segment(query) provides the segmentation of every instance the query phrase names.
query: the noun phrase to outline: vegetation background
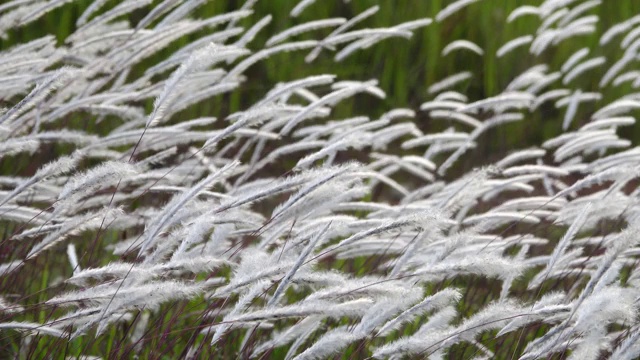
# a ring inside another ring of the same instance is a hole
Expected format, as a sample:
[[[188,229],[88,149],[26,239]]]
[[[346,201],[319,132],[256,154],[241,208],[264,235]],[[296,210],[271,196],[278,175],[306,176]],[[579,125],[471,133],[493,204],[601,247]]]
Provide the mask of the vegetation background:
[[[232,113],[252,104],[275,83],[321,73],[330,73],[344,79],[378,79],[387,96],[385,100],[362,98],[347,101],[335,111],[336,117],[345,117],[364,108],[373,116],[381,114],[392,106],[418,108],[426,99],[426,86],[463,69],[469,69],[475,76],[462,92],[473,98],[481,99],[496,95],[515,77],[534,64],[542,62],[557,67],[574,52],[584,47],[598,49],[603,53],[622,52],[612,44],[602,48],[597,45],[600,33],[572,39],[544,54],[543,58],[509,55],[499,61],[488,56],[484,62],[468,52],[457,52],[443,59],[441,50],[452,41],[462,38],[481,45],[486,53],[494,53],[506,42],[519,36],[530,34],[539,24],[539,19],[525,17],[509,24],[504,20],[516,7],[528,4],[539,6],[542,0],[487,0],[458,12],[444,23],[435,23],[416,31],[410,40],[383,41],[367,51],[359,51],[337,65],[331,56],[319,57],[310,68],[303,57],[288,53],[280,54],[259,63],[250,69],[248,81],[243,87],[243,92],[235,92],[227,98],[195,106],[185,114],[186,119],[210,114],[213,108],[217,114]],[[257,1],[253,17],[239,21],[245,26],[270,13],[275,19],[258,35],[254,44],[262,44],[270,36],[294,25],[317,19],[332,17],[350,18],[375,5],[380,5],[380,10],[363,24],[370,27],[385,27],[422,17],[433,17],[453,0],[432,0],[426,1],[392,0],[325,1],[314,5],[313,11],[303,13],[297,18],[291,18],[288,13],[296,1],[290,0]],[[559,132],[560,124],[553,120],[557,114],[538,112],[524,121],[497,128],[492,137],[486,136],[473,154],[479,158],[468,158],[468,164],[476,164],[489,156],[499,158],[516,144],[538,144]],[[8,39],[0,39],[0,49],[38,38],[47,34],[56,34],[61,43],[74,29],[76,20],[92,0],[78,0],[52,11],[36,22],[13,30]],[[640,12],[640,1],[605,1],[596,8],[600,27],[605,29]],[[210,0],[197,15],[204,18],[238,9],[242,6],[243,0],[216,1]],[[201,35],[186,36],[157,55],[141,63],[140,71]],[[630,83],[606,94],[611,100],[631,91]],[[417,123],[423,131],[436,128],[423,114],[418,114]],[[134,24],[146,15],[144,8],[128,15]],[[601,74],[579,80],[596,88]],[[626,136],[635,140],[640,139],[640,128],[634,127]],[[110,1],[103,9],[107,10],[118,1]],[[10,99],[0,99],[0,107],[7,104]],[[307,38],[312,39],[317,34],[308,34]],[[602,54],[592,52],[594,57]],[[153,105],[150,100],[148,110]]]
[[[347,101],[348,105],[336,109],[336,117],[347,116],[353,113],[353,108],[366,108],[373,116],[381,114],[392,106],[415,108],[428,99],[426,86],[464,69],[474,72],[474,77],[463,92],[471,98],[485,98],[496,95],[515,77],[534,64],[542,62],[557,68],[574,52],[584,47],[598,50],[602,53],[592,52],[593,57],[606,53],[614,57],[623,51],[613,44],[603,47],[597,46],[600,33],[574,38],[547,52],[540,58],[510,54],[497,61],[491,56],[480,62],[477,57],[467,52],[456,52],[446,57],[441,56],[442,49],[453,40],[462,39],[481,44],[486,53],[493,53],[509,40],[532,33],[539,26],[539,19],[525,16],[509,24],[504,20],[516,7],[528,4],[539,6],[542,0],[487,0],[458,12],[443,24],[436,22],[427,27],[416,30],[410,40],[394,40],[384,41],[365,51],[357,52],[342,62],[336,63],[331,56],[320,56],[310,68],[298,54],[282,53],[257,64],[250,69],[248,82],[243,87],[244,92],[236,92],[218,102],[202,103],[188,110],[184,117],[193,118],[208,114],[215,108],[217,113],[232,113],[254,103],[264,93],[275,83],[321,73],[332,73],[343,79],[367,79],[374,77],[380,81],[380,87],[388,93],[385,100],[362,97]],[[370,27],[385,27],[423,17],[433,17],[452,0],[413,1],[409,0],[392,0],[324,1],[314,5],[312,11],[305,11],[297,18],[289,17],[289,11],[296,2],[292,0],[257,1],[253,17],[239,21],[245,26],[270,13],[274,19],[258,36],[254,44],[262,44],[270,36],[294,25],[317,19],[336,17],[350,18],[375,5],[380,5],[380,10],[362,25]],[[498,128],[490,143],[480,144],[475,155],[484,158],[490,156],[501,157],[506,149],[516,144],[538,144],[559,132],[561,125],[553,120],[556,114],[537,112],[525,121]],[[47,34],[56,34],[61,43],[74,29],[76,20],[92,0],[78,0],[52,11],[33,24],[15,29],[7,39],[0,39],[0,49],[38,38]],[[640,2],[629,0],[603,2],[594,12],[599,16],[599,27],[605,29],[640,12]],[[243,0],[210,0],[198,12],[198,17],[205,18],[241,8]],[[185,37],[156,56],[145,61],[139,66],[141,70],[188,43],[200,34]],[[618,98],[632,89],[630,84],[607,93],[606,101]],[[424,114],[418,114],[417,124],[424,130],[439,125],[430,123]],[[602,73],[578,80],[595,89]],[[142,9],[128,15],[134,24],[146,14]],[[632,130],[631,138],[640,140],[640,128],[634,126]],[[470,164],[477,163],[478,159],[468,159]],[[318,34],[307,34],[306,38],[311,39]],[[108,4],[118,3],[112,0]]]

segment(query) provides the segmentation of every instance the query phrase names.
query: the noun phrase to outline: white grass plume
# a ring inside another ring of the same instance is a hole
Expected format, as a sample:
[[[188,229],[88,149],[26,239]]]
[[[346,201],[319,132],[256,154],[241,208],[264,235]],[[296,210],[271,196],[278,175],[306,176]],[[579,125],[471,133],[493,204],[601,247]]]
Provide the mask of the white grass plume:
[[[139,253],[143,254],[152,243],[154,239],[174,214],[182,207],[206,188],[212,185],[215,181],[219,181],[220,177],[240,164],[237,162],[231,162],[212,174],[203,179],[188,190],[179,196],[174,197],[161,213],[155,218],[147,232],[145,239],[143,242]]]
[[[167,81],[164,89],[161,95],[156,98],[153,111],[148,118],[145,126],[148,127],[155,125],[162,119],[169,106],[173,96],[177,94],[177,87],[184,78],[190,74],[206,68],[212,64],[230,58],[235,58],[247,54],[246,50],[220,46],[216,44],[212,43],[194,52],[172,75]]]

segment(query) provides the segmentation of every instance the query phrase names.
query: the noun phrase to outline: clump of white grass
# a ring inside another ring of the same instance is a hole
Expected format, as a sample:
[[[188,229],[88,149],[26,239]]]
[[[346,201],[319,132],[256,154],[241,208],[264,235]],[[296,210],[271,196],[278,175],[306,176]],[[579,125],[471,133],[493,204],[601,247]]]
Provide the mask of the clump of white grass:
[[[535,18],[538,28],[494,47],[464,39],[444,42],[442,57],[468,57],[479,63],[529,57],[528,68],[482,99],[466,85],[484,77],[471,69],[456,69],[419,89],[420,108],[390,108],[381,115],[361,108],[345,119],[334,113],[354,98],[385,102],[388,92],[375,78],[343,79],[323,72],[253,87],[255,66],[283,53],[311,63],[335,51],[334,61],[349,61],[382,41],[414,41],[414,34],[444,24],[454,26],[459,16],[489,1],[455,0],[429,16],[383,27],[366,27],[381,7],[375,5],[349,18],[337,17],[298,22],[321,2],[301,0],[287,9],[297,25],[279,30],[275,16],[252,17],[257,1],[247,0],[238,10],[208,18],[197,16],[205,0],[123,1],[109,8],[108,1],[96,0],[75,20],[77,27],[60,45],[52,35],[0,50],[0,97],[10,106],[0,111],[0,159],[16,166],[25,153],[32,155],[25,170],[0,176],[0,219],[4,234],[0,281],[13,291],[0,291],[0,330],[20,334],[15,357],[28,353],[34,337],[55,336],[54,347],[81,337],[98,342],[126,327],[132,351],[142,354],[166,309],[189,305],[171,314],[175,331],[193,334],[181,351],[193,359],[231,339],[240,339],[235,356],[264,357],[277,348],[287,348],[286,359],[324,359],[351,349],[372,358],[439,357],[463,342],[488,359],[499,355],[495,340],[508,336],[514,343],[509,358],[529,359],[568,355],[576,359],[632,359],[640,355],[638,319],[640,232],[640,151],[619,129],[635,125],[634,111],[640,108],[640,94],[612,97],[616,88],[640,85],[640,74],[632,68],[640,58],[640,15],[603,29],[596,14],[602,0],[543,0],[538,6],[522,5],[505,17],[505,24]],[[551,114],[551,107],[561,115],[550,120],[556,133],[535,147],[516,148],[469,165],[473,150],[492,140],[496,130]],[[6,38],[13,29],[35,21],[69,1],[13,1],[0,5],[0,36]],[[598,35],[600,46],[618,42],[621,56],[584,46],[561,60],[546,56],[576,37]],[[204,117],[190,118],[184,110],[204,101],[225,98],[236,91],[242,100],[236,112],[213,108]],[[26,278],[44,267],[65,277],[44,277],[38,294]],[[494,283],[499,290],[476,304],[473,292]],[[76,128],[63,120],[77,117],[90,126]],[[136,24],[122,18],[134,13],[143,15]],[[542,322],[549,330],[531,333],[531,327]],[[425,116],[434,121],[432,129],[421,125]],[[28,317],[41,308],[48,316]],[[187,37],[190,44],[170,46]],[[151,58],[159,61],[140,70]]]

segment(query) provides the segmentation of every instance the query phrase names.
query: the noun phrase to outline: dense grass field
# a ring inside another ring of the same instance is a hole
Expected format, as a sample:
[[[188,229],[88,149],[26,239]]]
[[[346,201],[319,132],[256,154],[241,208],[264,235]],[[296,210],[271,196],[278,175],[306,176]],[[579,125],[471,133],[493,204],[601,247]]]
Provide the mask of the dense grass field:
[[[640,357],[638,309],[640,299],[638,170],[640,130],[634,121],[640,107],[640,1],[563,0],[295,1],[291,0],[37,1],[9,0],[0,6],[0,359],[115,359],[242,358],[273,359],[360,358],[632,359]],[[305,24],[313,25],[278,41],[273,37]],[[505,51],[505,43],[524,38],[521,45]]]
[[[242,92],[235,92],[227,99],[192,107],[184,116],[192,118],[216,112],[233,113],[255,102],[272,84],[289,79],[296,79],[319,73],[331,73],[346,79],[379,79],[381,88],[387,90],[387,98],[383,101],[362,98],[350,100],[345,106],[336,109],[336,117],[348,117],[354,107],[368,109],[374,114],[380,114],[390,107],[406,107],[415,108],[428,99],[425,89],[431,84],[463,69],[474,72],[474,78],[460,89],[473,98],[483,98],[500,93],[509,82],[534,64],[545,63],[557,68],[574,52],[584,47],[592,48],[595,55],[611,54],[614,58],[623,52],[615,46],[601,48],[598,44],[600,32],[568,41],[538,57],[532,56],[525,51],[517,52],[503,58],[487,57],[479,61],[473,54],[461,53],[442,58],[440,54],[447,44],[459,39],[469,40],[482,46],[487,53],[494,52],[508,40],[532,33],[540,24],[540,20],[533,17],[522,17],[516,22],[507,23],[505,19],[516,7],[524,5],[539,5],[540,1],[520,0],[486,0],[455,14],[446,24],[435,23],[423,29],[418,29],[410,40],[384,41],[366,51],[354,54],[346,61],[336,63],[331,56],[320,57],[309,67],[302,56],[294,54],[279,54],[260,63],[253,67]],[[291,0],[257,1],[252,17],[239,23],[247,27],[262,17],[271,14],[274,19],[256,38],[254,47],[264,43],[271,35],[301,23],[318,19],[334,17],[349,18],[376,4],[381,9],[366,22],[368,27],[389,26],[423,17],[432,18],[451,1],[442,0],[422,1],[367,0],[345,3],[338,1],[326,2],[295,18],[288,16],[293,4]],[[49,13],[36,22],[7,30],[7,37],[0,40],[0,47],[5,48],[53,33],[61,43],[75,29],[75,21],[92,1],[74,1]],[[483,146],[481,156],[499,155],[521,143],[534,145],[558,133],[558,125],[541,114],[532,114],[526,123],[512,125],[507,129],[498,129],[497,140]],[[606,1],[590,12],[599,16],[599,28],[605,29],[640,12],[640,3],[633,1]],[[209,17],[239,8],[243,1],[209,1],[198,10],[198,17]],[[139,65],[140,71],[193,40],[196,35],[181,38],[160,53]],[[141,19],[147,11],[139,10],[125,16],[132,24]],[[607,94],[611,100],[631,91],[627,85]],[[597,76],[583,80],[585,86],[595,89]],[[634,127],[629,135],[635,139],[640,138],[640,130]],[[427,123],[424,127],[435,126],[423,117],[421,123]],[[314,39],[313,35],[299,38]]]

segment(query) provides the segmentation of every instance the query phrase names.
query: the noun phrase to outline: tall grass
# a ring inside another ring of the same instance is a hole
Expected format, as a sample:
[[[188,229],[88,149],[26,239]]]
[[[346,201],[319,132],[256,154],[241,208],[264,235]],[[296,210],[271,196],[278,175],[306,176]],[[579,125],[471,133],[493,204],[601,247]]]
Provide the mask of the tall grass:
[[[5,108],[0,112],[0,285],[0,348],[3,356],[14,358],[368,358],[517,358],[632,359],[640,356],[638,313],[638,174],[640,154],[633,144],[640,75],[635,69],[640,53],[640,4],[588,0],[504,1],[499,6],[488,0],[397,2],[246,1],[239,3],[190,0],[77,2],[57,1],[13,1],[0,5],[0,97]]]

